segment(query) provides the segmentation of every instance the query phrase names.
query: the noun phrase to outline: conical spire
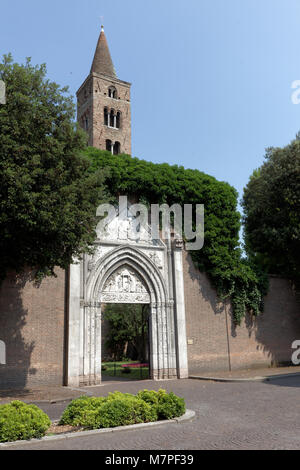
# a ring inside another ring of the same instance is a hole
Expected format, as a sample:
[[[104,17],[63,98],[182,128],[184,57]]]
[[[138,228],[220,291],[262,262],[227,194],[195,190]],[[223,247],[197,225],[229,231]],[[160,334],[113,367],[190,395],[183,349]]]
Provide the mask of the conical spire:
[[[102,25],[101,31],[97,45],[92,66],[91,73],[93,72],[111,77],[117,78],[113,63],[111,57],[109,50],[108,45],[104,31],[104,27]]]

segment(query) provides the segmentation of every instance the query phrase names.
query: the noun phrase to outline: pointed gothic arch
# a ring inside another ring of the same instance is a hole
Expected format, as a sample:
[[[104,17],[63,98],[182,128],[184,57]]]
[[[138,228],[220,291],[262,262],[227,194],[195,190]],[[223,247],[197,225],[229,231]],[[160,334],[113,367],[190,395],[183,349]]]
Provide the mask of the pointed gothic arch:
[[[150,303],[149,329],[150,351],[150,376],[155,379],[177,378],[175,350],[170,355],[170,346],[175,344],[173,311],[172,307],[167,301],[167,287],[159,269],[147,255],[135,247],[124,245],[113,249],[98,260],[92,268],[86,283],[86,300],[82,306],[83,310],[82,315],[83,319],[82,342],[84,348],[82,362],[81,383],[85,385],[99,383],[101,379],[101,303],[117,303],[120,289],[117,294],[113,292],[105,295],[104,288],[106,283],[113,274],[129,268],[133,276],[143,284],[149,297],[149,301],[146,301],[141,292],[134,292],[126,293],[120,298],[120,303]]]
[[[101,301],[102,288],[111,274],[122,266],[127,265],[137,272],[146,284],[152,303],[162,303],[167,301],[167,288],[164,280],[159,270],[152,260],[147,255],[137,248],[129,245],[124,245],[114,249],[106,254],[104,257],[99,259],[95,265],[87,282],[87,298],[89,302]]]

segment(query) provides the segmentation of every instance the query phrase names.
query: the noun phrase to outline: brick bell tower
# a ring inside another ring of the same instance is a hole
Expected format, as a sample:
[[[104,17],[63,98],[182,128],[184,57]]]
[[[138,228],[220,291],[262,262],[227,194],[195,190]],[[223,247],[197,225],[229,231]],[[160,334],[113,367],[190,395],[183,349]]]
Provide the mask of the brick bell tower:
[[[90,73],[77,92],[77,117],[79,125],[88,133],[89,139],[89,145],[103,150],[107,150],[116,155],[122,153],[131,154],[131,107],[130,96],[131,84],[122,80],[118,79],[114,67],[109,50],[103,26],[102,26],[93,61]]]

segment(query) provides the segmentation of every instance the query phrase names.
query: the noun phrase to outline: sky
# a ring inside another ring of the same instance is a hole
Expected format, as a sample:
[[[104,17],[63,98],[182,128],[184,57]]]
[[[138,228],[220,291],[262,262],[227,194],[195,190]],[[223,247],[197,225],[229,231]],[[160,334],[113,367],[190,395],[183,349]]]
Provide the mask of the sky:
[[[73,95],[88,75],[101,27],[103,23],[118,78],[132,83],[132,155],[149,161],[170,163],[198,169],[232,185],[238,190],[240,197],[252,171],[263,163],[265,148],[272,146],[284,146],[292,140],[300,128],[300,106],[292,103],[292,83],[300,78],[300,0],[162,0],[52,0],[48,2],[37,0],[0,0],[0,56],[11,51],[16,62],[24,62],[25,57],[31,57],[34,64],[46,63],[49,78],[63,86],[68,84]]]

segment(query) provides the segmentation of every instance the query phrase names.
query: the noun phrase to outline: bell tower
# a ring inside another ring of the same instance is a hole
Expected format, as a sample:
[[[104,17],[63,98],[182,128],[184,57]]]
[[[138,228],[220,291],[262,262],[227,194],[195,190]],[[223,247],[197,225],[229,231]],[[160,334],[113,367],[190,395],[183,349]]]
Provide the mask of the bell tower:
[[[107,150],[116,155],[122,153],[131,154],[131,103],[130,98],[131,84],[119,79],[116,74],[109,50],[103,26],[102,26],[93,61],[90,73],[77,92],[77,117],[79,125],[88,133],[89,139],[89,145],[102,150]]]

